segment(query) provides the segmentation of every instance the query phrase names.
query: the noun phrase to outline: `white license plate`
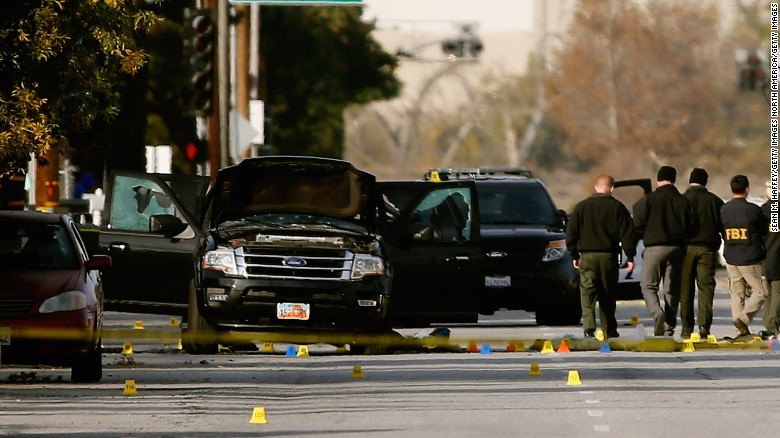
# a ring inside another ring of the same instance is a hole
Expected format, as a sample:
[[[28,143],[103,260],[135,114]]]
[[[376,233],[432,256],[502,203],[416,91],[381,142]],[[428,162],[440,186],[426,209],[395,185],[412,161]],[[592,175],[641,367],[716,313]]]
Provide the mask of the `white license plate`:
[[[0,345],[10,345],[11,343],[11,331],[10,327],[0,327]]]
[[[511,286],[511,276],[485,276],[485,286],[491,288],[505,288]]]
[[[277,303],[277,318],[281,320],[308,320],[310,316],[310,304],[302,303]]]

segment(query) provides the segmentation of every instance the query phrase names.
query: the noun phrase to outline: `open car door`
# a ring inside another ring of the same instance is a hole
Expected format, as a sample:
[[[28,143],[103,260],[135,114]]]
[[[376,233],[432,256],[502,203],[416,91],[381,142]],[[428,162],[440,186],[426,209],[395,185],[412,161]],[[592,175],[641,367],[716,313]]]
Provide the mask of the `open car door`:
[[[203,234],[200,224],[200,218],[209,182],[208,177],[137,173],[116,171],[107,183],[105,210],[99,236],[99,246],[102,253],[111,255],[113,263],[112,269],[103,274],[106,310],[112,310],[160,314],[179,314],[183,316],[186,312],[188,287],[193,274],[193,255]]]
[[[443,182],[416,182],[379,182],[385,202],[386,214],[382,232],[393,274],[389,313],[393,327],[421,327],[439,323],[476,323],[478,316],[478,296],[481,277],[479,267],[481,250],[479,238],[479,215],[476,188],[472,181]]]
[[[617,298],[621,300],[631,300],[642,299],[640,282],[642,273],[642,253],[644,249],[643,241],[637,241],[637,254],[634,261],[635,265],[632,272],[627,272],[625,268],[627,263],[625,253],[621,252],[621,267],[619,272],[618,289],[618,294]],[[636,179],[616,181],[613,192],[613,196],[620,201],[632,212],[634,204],[644,195],[652,192],[652,181],[648,178]]]

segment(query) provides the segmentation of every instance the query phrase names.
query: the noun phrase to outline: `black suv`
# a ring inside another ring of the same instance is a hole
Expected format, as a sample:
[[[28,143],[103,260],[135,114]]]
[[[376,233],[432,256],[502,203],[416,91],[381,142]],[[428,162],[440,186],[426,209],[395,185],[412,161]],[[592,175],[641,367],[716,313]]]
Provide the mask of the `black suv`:
[[[436,182],[441,181],[468,180],[475,181],[479,206],[480,233],[482,250],[480,281],[482,290],[480,313],[491,314],[500,308],[534,311],[539,325],[576,325],[580,323],[581,309],[577,272],[565,244],[565,225],[568,214],[557,208],[545,185],[528,170],[523,168],[440,168],[427,170],[423,180]]]
[[[478,318],[479,221],[476,185],[471,180],[442,183],[414,181],[377,182],[374,176],[345,161],[311,157],[268,156],[248,159],[219,171],[211,188],[207,178],[114,171],[107,185],[106,208],[98,239],[99,247],[114,258],[114,268],[104,276],[106,309],[111,310],[181,315],[187,321],[182,344],[189,353],[217,352],[217,340],[233,332],[275,332],[285,335],[317,333],[343,334],[349,339],[355,333],[386,332],[389,328],[418,327],[442,323],[476,323]]]

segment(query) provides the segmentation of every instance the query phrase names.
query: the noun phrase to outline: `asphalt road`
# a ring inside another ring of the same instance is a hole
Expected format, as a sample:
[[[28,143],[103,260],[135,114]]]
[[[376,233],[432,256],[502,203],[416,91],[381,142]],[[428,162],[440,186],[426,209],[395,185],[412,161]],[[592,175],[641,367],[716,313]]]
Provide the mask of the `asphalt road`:
[[[531,315],[523,312],[501,312],[482,321],[479,327],[449,327],[452,350],[420,349],[361,357],[327,344],[307,345],[309,355],[298,355],[301,346],[271,344],[272,351],[195,356],[180,352],[176,345],[177,332],[167,317],[110,313],[107,327],[139,333],[135,339],[107,339],[103,380],[97,384],[70,384],[67,369],[26,368],[4,365],[0,368],[0,435],[47,437],[238,437],[261,436],[292,437],[457,437],[534,436],[549,437],[768,436],[776,434],[780,411],[780,352],[766,349],[764,344],[696,343],[694,351],[679,350],[680,340],[657,340],[659,346],[677,346],[666,351],[596,350],[544,353],[527,344],[522,351],[506,352],[507,339],[550,339],[557,345],[565,334],[579,335],[580,327],[537,327]],[[632,315],[649,328],[649,317],[642,301],[619,304],[621,342],[629,346],[637,328],[631,324]],[[728,314],[728,296],[722,283],[717,290],[715,334],[719,337],[735,334]],[[142,339],[143,332],[171,332],[171,340]],[[430,329],[401,330],[406,337],[428,333]],[[480,351],[468,354],[466,341],[474,341]],[[128,341],[133,346],[133,354],[121,354]],[[751,329],[760,330],[759,318]],[[145,328],[134,328],[138,320]],[[291,346],[297,354],[288,355]]]

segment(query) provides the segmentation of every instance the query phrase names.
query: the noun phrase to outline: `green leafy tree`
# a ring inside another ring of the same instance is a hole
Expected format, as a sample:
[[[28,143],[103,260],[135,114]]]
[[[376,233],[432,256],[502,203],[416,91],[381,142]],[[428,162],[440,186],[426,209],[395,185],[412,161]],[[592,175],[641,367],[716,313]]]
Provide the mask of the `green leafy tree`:
[[[292,155],[311,155],[341,158],[344,150],[344,109],[349,105],[394,97],[399,93],[400,84],[394,74],[397,62],[394,56],[385,52],[370,35],[373,24],[360,21],[360,8],[344,7],[271,7],[262,9],[261,42],[266,64],[267,107],[273,119],[273,142],[277,152]]]
[[[153,28],[160,21],[154,12],[141,10],[135,0],[17,0],[3,3],[3,10],[0,14],[0,174],[12,173],[24,168],[31,154],[40,157],[53,148],[65,148],[75,138],[85,135],[97,124],[112,121],[120,112],[122,95],[118,90],[147,63],[147,56],[136,43],[138,37]]]

